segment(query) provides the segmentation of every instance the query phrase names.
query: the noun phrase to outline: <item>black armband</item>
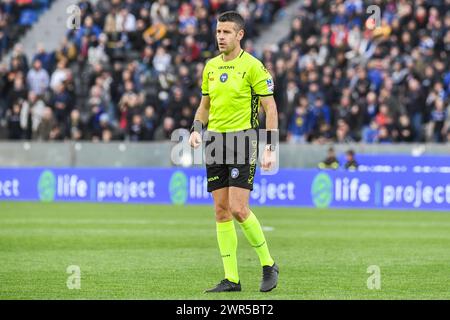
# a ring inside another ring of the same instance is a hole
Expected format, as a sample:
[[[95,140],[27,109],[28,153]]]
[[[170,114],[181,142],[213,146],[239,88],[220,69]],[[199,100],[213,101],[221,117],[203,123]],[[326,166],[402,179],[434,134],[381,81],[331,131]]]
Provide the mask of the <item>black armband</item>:
[[[200,133],[201,133],[204,128],[204,127],[203,123],[199,120],[194,120],[194,121],[190,130],[190,133],[195,132],[193,131]]]
[[[267,135],[266,144],[270,145],[275,144],[273,145],[277,144],[278,140],[278,131],[276,130],[268,130],[266,131]]]

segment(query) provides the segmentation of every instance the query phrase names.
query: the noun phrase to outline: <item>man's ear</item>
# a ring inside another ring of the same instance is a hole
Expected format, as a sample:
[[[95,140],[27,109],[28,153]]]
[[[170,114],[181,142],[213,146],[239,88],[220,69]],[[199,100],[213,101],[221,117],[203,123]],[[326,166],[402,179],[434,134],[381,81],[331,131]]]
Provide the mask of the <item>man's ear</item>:
[[[239,41],[243,39],[242,38],[244,37],[244,30],[242,29],[237,33],[237,37]]]

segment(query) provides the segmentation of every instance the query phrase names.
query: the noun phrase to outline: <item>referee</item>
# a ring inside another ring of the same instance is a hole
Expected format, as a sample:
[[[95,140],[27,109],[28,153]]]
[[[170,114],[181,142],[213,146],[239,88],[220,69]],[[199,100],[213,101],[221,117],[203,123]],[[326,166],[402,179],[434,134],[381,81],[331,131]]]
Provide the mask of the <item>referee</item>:
[[[192,147],[197,148],[202,142],[201,131],[207,127],[206,135],[212,139],[206,141],[206,148],[215,140],[216,146],[213,161],[208,161],[206,166],[208,186],[208,192],[212,192],[215,210],[217,238],[225,273],[224,279],[214,287],[204,292],[242,291],[237,264],[237,238],[233,217],[236,219],[249,243],[255,250],[259,258],[262,268],[261,292],[271,291],[277,286],[279,269],[269,252],[268,245],[258,219],[249,207],[249,197],[252,190],[257,158],[258,142],[257,133],[259,104],[264,108],[266,116],[267,144],[265,146],[262,164],[262,170],[269,170],[275,163],[275,142],[271,141],[278,128],[278,117],[276,105],[273,96],[273,81],[270,74],[260,61],[242,49],[240,43],[244,35],[244,19],[234,11],[223,12],[218,18],[216,36],[220,54],[208,61],[203,71],[202,88],[202,98],[194,119],[189,142]],[[229,137],[249,137],[245,142],[244,148],[237,148],[233,140],[230,146]]]

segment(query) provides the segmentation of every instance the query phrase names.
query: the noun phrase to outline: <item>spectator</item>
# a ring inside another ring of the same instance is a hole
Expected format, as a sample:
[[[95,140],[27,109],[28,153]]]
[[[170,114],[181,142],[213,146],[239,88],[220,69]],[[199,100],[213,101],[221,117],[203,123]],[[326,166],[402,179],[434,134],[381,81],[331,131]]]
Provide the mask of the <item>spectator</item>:
[[[20,121],[21,106],[19,102],[15,103],[14,103],[11,109],[7,111],[6,117],[8,130],[9,134],[8,138],[12,140],[17,140],[22,139],[23,131]]]
[[[59,124],[64,124],[67,120],[72,108],[71,99],[70,95],[66,89],[64,84],[59,84],[56,88],[50,99],[50,106],[53,108],[55,119]]]
[[[166,117],[163,121],[163,124],[159,127],[156,130],[154,137],[157,141],[170,139],[172,133],[175,128],[175,124],[174,119],[170,117]]]
[[[431,134],[431,141],[433,142],[440,143],[445,141],[446,131],[445,120],[446,122],[447,116],[446,111],[444,107],[444,100],[440,98],[435,101],[435,106],[431,114],[430,128]]]
[[[12,54],[11,64],[10,67],[11,71],[18,71],[20,70],[23,74],[27,74],[29,67],[28,61],[23,48],[22,44],[18,43],[14,46],[14,48]]]
[[[110,121],[109,117],[106,113],[102,113],[99,115],[95,115],[96,120],[94,121],[96,122],[93,126],[91,138],[93,142],[103,141],[104,135],[104,131],[108,131],[112,132],[110,137],[108,132],[106,135],[107,141],[111,140],[113,136],[113,129],[110,123]]]
[[[185,38],[183,49],[182,47],[183,53],[183,59],[186,63],[190,63],[198,61],[200,57],[201,53],[201,49],[199,45],[193,36],[190,35]]]
[[[142,120],[144,128],[144,140],[153,140],[154,134],[156,128],[157,122],[157,117],[155,113],[155,108],[150,105],[145,108],[145,110],[143,120]]]
[[[71,140],[77,141],[85,138],[86,129],[82,121],[81,120],[81,115],[78,109],[75,109],[71,111],[70,117],[66,126],[66,128],[65,137]]]
[[[319,128],[322,123],[326,123],[328,125],[332,124],[331,123],[331,112],[329,106],[327,106],[324,102],[322,97],[318,95],[315,99],[315,103],[312,106],[310,110],[311,116],[311,124],[312,130],[317,132]]]
[[[351,149],[346,152],[346,158],[345,169],[350,170],[357,170],[357,169],[359,165],[355,159],[355,155],[353,150]]]
[[[413,78],[408,81],[408,93],[405,97],[405,106],[408,113],[412,121],[412,123],[415,134],[414,140],[417,142],[422,141],[423,133],[423,129],[422,127],[424,118],[425,104],[425,100],[420,86],[420,82],[415,78]]]
[[[21,114],[21,127],[25,130],[25,134],[24,139],[31,139],[36,131],[43,117],[44,111],[46,106],[43,100],[32,91],[30,91],[28,95],[28,100],[23,101],[22,105]]]
[[[54,55],[53,53],[49,53],[46,51],[43,43],[39,43],[37,46],[37,53],[33,56],[32,61],[40,60],[42,68],[49,74],[51,73],[54,67]]]
[[[119,103],[120,111],[120,118],[119,125],[122,130],[125,131],[129,130],[129,126],[131,125],[133,116],[141,112],[141,98],[136,94],[130,90],[123,95],[121,100]],[[133,87],[130,83],[129,88]]]
[[[91,46],[88,50],[88,60],[90,65],[92,66],[100,63],[101,64],[107,64],[109,60],[109,58],[106,52],[107,46],[108,37],[105,33],[101,33],[98,38],[98,41],[94,41],[95,45]]]
[[[308,110],[306,105],[300,105],[295,108],[294,115],[291,119],[288,130],[287,141],[293,143],[306,143],[308,138],[309,133],[311,128],[311,118],[309,115]]]
[[[155,44],[160,42],[167,34],[168,30],[168,26],[160,20],[156,19],[155,21],[154,19],[152,25],[147,28],[146,29],[143,34],[143,38],[147,45],[150,46],[154,46]]]
[[[60,124],[56,123],[55,122],[51,128],[49,135],[49,140],[54,141],[61,141],[64,139],[64,135],[63,130]]]
[[[128,8],[124,7],[119,11],[119,13],[116,18],[117,31],[120,32],[124,31],[127,32],[134,32],[136,29],[136,18],[133,14],[129,12]]]
[[[310,141],[315,144],[323,144],[332,143],[335,139],[335,135],[332,130],[331,126],[325,122],[322,122],[320,125],[319,130],[312,133],[310,137]]]
[[[33,63],[33,68],[28,72],[27,77],[27,83],[31,91],[35,92],[38,95],[43,95],[46,91],[49,86],[49,77],[48,73],[42,66],[41,60],[37,59]]]
[[[375,120],[375,118],[378,112],[378,106],[377,97],[375,92],[371,91],[371,92],[367,93],[365,101],[364,120],[364,124],[368,124],[373,120]]]
[[[87,51],[86,52],[87,54],[88,47],[84,48],[82,44],[88,44],[88,46],[90,41],[92,43],[98,39],[99,34],[100,36],[101,30],[98,26],[94,24],[94,21],[91,15],[87,15],[84,20],[84,23],[82,27],[76,32],[75,37],[75,44],[76,44],[78,48],[82,48]],[[82,39],[84,39],[83,41],[82,43]]]
[[[151,13],[150,13],[152,21],[160,21],[166,24],[170,22],[170,10],[166,2],[166,0],[157,0],[159,1],[154,1],[151,7]]]
[[[115,140],[115,137],[113,132],[112,129],[108,128],[104,128],[101,133],[102,134],[101,139],[102,142],[109,142]]]
[[[66,67],[66,63],[65,59],[61,59],[57,64],[57,68],[56,69],[52,74],[50,80],[50,88],[54,91],[56,90],[58,86],[59,86],[64,83],[63,82],[67,80],[69,71]]]
[[[55,55],[57,61],[65,60],[69,62],[72,62],[76,60],[77,54],[77,49],[74,43],[69,41],[68,37],[64,37],[58,49],[56,50]]]
[[[348,124],[342,119],[338,121],[336,132],[336,138],[335,142],[340,143],[350,143],[355,142],[353,138],[350,133],[350,130]]]
[[[402,114],[399,118],[396,128],[396,133],[395,137],[396,137],[398,142],[412,142],[413,140],[414,135],[412,127],[410,123],[410,120],[407,114]]]
[[[132,118],[132,121],[128,133],[130,142],[131,141],[136,142],[145,140],[146,135],[145,128],[142,118],[140,114],[134,114]]]
[[[188,105],[184,105],[182,108],[179,122],[177,126],[179,128],[183,128],[189,130],[193,122],[194,118],[194,113],[192,108]]]
[[[153,65],[155,69],[158,73],[162,73],[167,72],[171,62],[171,57],[162,46],[157,48],[155,56],[153,60]]]
[[[338,169],[339,167],[339,163],[336,157],[335,152],[333,147],[330,147],[327,152],[327,157],[317,165],[321,169]]]
[[[8,76],[12,77],[11,81],[13,84],[12,88],[10,89],[6,99],[7,103],[8,106],[12,106],[15,103],[21,100],[25,100],[27,97],[27,90],[22,73],[19,72],[18,74],[11,74]]]
[[[389,112],[388,106],[385,104],[381,104],[383,105],[380,105],[379,111],[375,117],[375,120],[378,126],[383,126],[387,125],[388,126],[392,124],[392,118]]]
[[[374,120],[372,120],[369,126],[366,126],[363,130],[362,134],[363,138],[363,142],[368,143],[374,143],[378,142],[378,131],[379,127],[376,121]]]
[[[43,141],[47,141],[50,139],[52,130],[53,130],[56,124],[56,122],[53,117],[53,113],[51,108],[47,106],[44,110],[42,119],[38,126],[36,131],[35,134],[34,139]]]
[[[380,143],[392,143],[393,141],[393,140],[387,127],[385,126],[381,126],[378,131],[377,141]]]

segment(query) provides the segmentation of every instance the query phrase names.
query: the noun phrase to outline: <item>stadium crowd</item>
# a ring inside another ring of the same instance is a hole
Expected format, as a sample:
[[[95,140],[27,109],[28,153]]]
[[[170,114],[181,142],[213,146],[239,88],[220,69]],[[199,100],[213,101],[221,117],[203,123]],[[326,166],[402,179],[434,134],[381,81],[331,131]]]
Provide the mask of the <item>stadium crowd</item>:
[[[88,0],[78,2],[81,9],[81,28],[69,31],[57,50],[49,53],[41,44],[29,65],[20,45],[15,46],[9,65],[0,66],[0,138],[2,126],[6,139],[111,141],[116,140],[143,141],[168,139],[175,128],[189,128],[201,96],[200,87],[204,62],[217,53],[214,37],[215,15],[226,10],[237,10],[246,20],[245,50],[255,55],[252,40],[268,26],[288,1],[252,0],[201,0],[181,1],[99,0],[94,7]],[[260,58],[274,77],[275,97],[279,111],[281,139],[294,143],[362,142],[371,143],[414,142],[450,142],[450,75],[449,68],[450,38],[450,0],[381,1],[343,0],[304,0],[297,11],[288,36],[275,45],[268,45]],[[381,10],[381,21],[370,20],[365,8],[370,4],[378,5]]]
[[[413,142],[450,142],[450,74],[449,70],[450,38],[450,1],[421,0],[411,1],[364,1],[358,0],[336,1],[332,4],[324,0],[313,1],[306,0],[293,21],[289,38],[282,42],[278,54],[269,49],[264,52],[264,62],[275,75],[276,93],[281,123],[289,142],[329,142],[346,143],[355,141],[369,143]],[[381,13],[379,24],[365,12],[369,5],[378,5]]]
[[[37,20],[39,16],[49,8],[53,1],[54,0],[0,0],[0,61],[7,52],[19,39]]]
[[[0,109],[0,119],[9,139],[70,140],[87,139],[97,141],[121,140],[125,139],[133,141],[168,139],[175,128],[189,128],[195,111],[199,103],[201,75],[205,60],[215,54],[214,31],[217,13],[229,10],[238,10],[245,18],[248,26],[247,39],[253,38],[262,26],[271,22],[277,10],[286,4],[283,0],[208,1],[200,0],[184,1],[164,0],[150,1],[128,0],[98,0],[95,6],[89,1],[81,0],[78,4],[81,10],[81,25],[79,29],[70,30],[58,49],[53,52],[47,52],[44,46],[40,45],[28,69],[28,62],[20,45],[16,46],[9,65],[0,67],[1,94]]]

